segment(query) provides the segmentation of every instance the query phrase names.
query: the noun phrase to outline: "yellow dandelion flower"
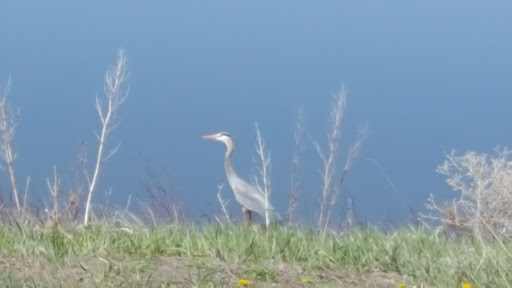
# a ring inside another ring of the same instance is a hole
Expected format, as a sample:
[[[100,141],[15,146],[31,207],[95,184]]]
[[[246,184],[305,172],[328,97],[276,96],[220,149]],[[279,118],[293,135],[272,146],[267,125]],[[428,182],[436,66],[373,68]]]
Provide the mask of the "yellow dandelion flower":
[[[403,282],[400,282],[398,286],[400,287],[398,288],[405,288],[406,286],[407,285]]]
[[[246,279],[241,279],[238,281],[238,285],[236,286],[241,287],[245,287],[250,285],[250,281]]]
[[[462,283],[462,288],[471,288],[471,284],[467,282],[463,282],[465,283]]]
[[[308,283],[308,279],[305,277],[301,277],[301,279],[300,279],[302,283]]]

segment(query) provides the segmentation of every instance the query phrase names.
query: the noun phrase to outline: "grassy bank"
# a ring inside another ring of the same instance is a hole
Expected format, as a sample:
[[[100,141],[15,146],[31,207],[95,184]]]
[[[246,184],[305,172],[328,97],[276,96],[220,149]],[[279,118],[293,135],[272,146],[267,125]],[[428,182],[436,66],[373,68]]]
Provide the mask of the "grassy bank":
[[[291,287],[399,287],[400,282],[410,287],[423,284],[429,287],[461,287],[461,283],[468,282],[474,287],[510,287],[512,283],[512,259],[508,253],[512,250],[512,243],[495,241],[485,244],[478,240],[447,240],[427,231],[402,229],[387,234],[370,229],[357,230],[344,234],[323,237],[308,229],[290,228],[279,228],[274,231],[257,231],[248,227],[227,227],[209,226],[202,228],[190,227],[139,229],[130,229],[95,224],[86,229],[74,229],[48,228],[37,230],[6,226],[0,227],[0,283],[5,287],[31,286],[52,287],[98,286],[103,287],[175,287],[236,287],[241,280],[248,280],[250,287]]]

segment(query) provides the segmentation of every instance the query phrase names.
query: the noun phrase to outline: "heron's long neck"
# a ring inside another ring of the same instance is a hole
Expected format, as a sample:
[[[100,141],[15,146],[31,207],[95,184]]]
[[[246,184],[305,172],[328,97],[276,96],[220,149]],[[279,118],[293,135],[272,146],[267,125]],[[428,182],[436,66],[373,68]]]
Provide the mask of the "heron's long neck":
[[[231,157],[233,153],[233,145],[231,144],[232,145],[227,145],[227,150],[225,156],[225,165],[226,175],[228,179],[228,181],[231,181],[232,179],[237,177],[233,169],[231,161]]]

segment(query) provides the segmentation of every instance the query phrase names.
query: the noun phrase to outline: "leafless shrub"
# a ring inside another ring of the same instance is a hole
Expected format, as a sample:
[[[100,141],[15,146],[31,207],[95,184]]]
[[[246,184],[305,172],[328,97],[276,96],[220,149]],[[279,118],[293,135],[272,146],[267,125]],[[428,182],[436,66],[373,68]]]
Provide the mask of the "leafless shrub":
[[[16,159],[16,155],[13,150],[12,143],[19,120],[19,109],[17,112],[13,113],[7,102],[7,98],[10,87],[10,79],[3,90],[0,90],[0,131],[2,140],[0,146],[0,156],[4,162],[5,167],[1,167],[4,171],[6,168],[10,181],[12,193],[18,215],[22,214],[22,205],[20,201],[19,193],[15,174],[14,163]]]
[[[304,136],[304,130],[303,115],[300,109],[296,127],[294,133],[294,140],[295,148],[294,153],[292,157],[292,170],[290,180],[290,196],[286,220],[289,225],[293,218],[293,214],[299,201],[299,198],[301,194],[301,183],[300,179],[301,175],[301,161],[304,148],[305,141]]]
[[[355,207],[355,200],[353,196],[354,195],[347,194],[344,198],[344,208],[341,214],[340,215],[340,224],[339,226],[340,230],[348,231],[355,227],[357,227],[357,217]]]
[[[446,160],[437,167],[437,172],[447,176],[447,183],[456,193],[461,194],[459,198],[440,206],[435,202],[433,194],[429,197],[426,207],[431,213],[427,215],[420,214],[421,221],[434,220],[440,220],[445,230],[472,235],[482,235],[489,234],[500,236],[512,236],[512,163],[511,158],[512,152],[506,148],[497,147],[495,151],[496,155],[491,156],[484,153],[480,154],[470,151],[461,156],[456,155],[454,151],[446,155]]]
[[[172,187],[171,178],[164,170],[157,174],[148,162],[145,168],[146,174],[143,183],[144,193],[140,196],[142,205],[144,206],[143,213],[147,215],[142,219],[148,222],[152,222],[154,226],[158,221],[163,219],[167,223],[178,225],[183,218],[183,211],[181,203],[177,200]]]
[[[85,210],[84,221],[84,225],[87,225],[90,217],[91,205],[92,196],[95,190],[100,170],[102,163],[115,154],[119,146],[119,145],[112,149],[109,154],[104,154],[105,145],[107,137],[118,124],[115,119],[117,111],[122,103],[126,100],[127,94],[123,89],[123,83],[127,80],[126,67],[126,57],[123,50],[119,50],[117,61],[114,67],[108,69],[105,78],[105,84],[104,89],[106,101],[106,108],[101,102],[99,98],[96,98],[96,107],[101,123],[101,132],[96,135],[98,142],[98,150],[96,156],[96,160],[93,172],[92,177],[88,182],[88,191]]]
[[[331,125],[328,134],[328,146],[327,153],[324,153],[318,143],[314,143],[314,146],[323,163],[323,168],[321,172],[322,182],[320,212],[317,225],[319,230],[325,234],[330,223],[332,210],[336,205],[346,175],[360,151],[363,143],[367,136],[367,126],[365,125],[359,129],[357,137],[350,147],[348,153],[346,162],[343,171],[338,178],[336,175],[338,173],[337,168],[337,164],[339,149],[339,145],[341,137],[341,127],[346,105],[346,92],[343,85],[335,97],[331,112]]]
[[[327,207],[329,197],[333,192],[333,184],[336,171],[336,162],[338,154],[338,150],[341,134],[341,126],[346,104],[346,94],[343,86],[335,97],[333,106],[331,112],[331,126],[327,135],[328,137],[328,148],[327,155],[323,152],[318,143],[314,143],[315,148],[323,163],[323,168],[321,172],[322,182],[321,194],[320,211],[317,226],[320,229],[328,224],[328,220],[326,219]]]
[[[112,205],[112,187],[107,188],[109,189],[104,190],[104,199],[102,203],[96,205],[95,214],[95,218],[99,221],[105,221],[111,219],[116,212],[117,212]]]
[[[232,224],[231,219],[231,218],[228,212],[227,205],[229,202],[229,200],[226,201],[222,199],[221,194],[223,187],[222,183],[221,185],[218,186],[218,188],[217,197],[223,213],[224,217],[224,221],[216,217],[217,218],[217,222],[222,226],[225,220],[228,224]]]
[[[61,180],[57,173],[56,167],[54,165],[54,172],[53,183],[50,182],[49,178],[46,179],[48,189],[53,200],[52,202],[52,206],[51,210],[47,209],[49,222],[52,222],[55,226],[59,221],[59,219],[61,216],[59,212],[59,192],[61,184]]]
[[[264,202],[265,212],[265,225],[268,227],[270,224],[269,197],[271,193],[270,178],[271,161],[270,154],[266,152],[264,142],[262,137],[257,122],[255,125],[257,139],[256,150],[260,164],[258,168],[259,174],[259,182],[257,177],[256,179],[256,183],[259,190],[263,192],[265,203]]]
[[[367,126],[365,125],[358,130],[357,136],[355,140],[351,145],[349,149],[347,159],[342,173],[338,181],[331,194],[331,198],[330,205],[328,208],[327,213],[324,230],[325,231],[327,230],[329,222],[331,218],[331,214],[332,210],[336,204],[341,190],[344,182],[345,177],[359,153],[362,147],[362,145],[367,136]],[[348,215],[349,218],[353,212],[353,208],[351,205],[349,206],[346,205],[351,214]],[[354,200],[350,198],[350,201]]]
[[[14,166],[16,155],[13,150],[12,143],[17,125],[19,121],[19,109],[16,113],[12,112],[7,103],[7,97],[10,85],[10,80],[4,90],[0,90],[0,131],[1,135],[0,156],[4,162],[2,169],[7,171],[9,177],[12,194],[18,216],[23,216],[23,221],[34,220],[40,221],[43,225],[48,222],[59,225],[65,219],[70,220],[75,219],[79,216],[81,193],[85,182],[89,183],[85,209],[84,224],[86,225],[90,217],[92,195],[95,190],[102,163],[117,151],[118,146],[111,150],[109,154],[104,153],[106,140],[111,131],[118,125],[116,118],[117,110],[127,97],[127,92],[123,91],[123,85],[127,78],[126,69],[126,58],[123,50],[119,50],[116,66],[108,69],[105,78],[105,89],[106,106],[102,105],[97,97],[96,102],[96,107],[101,123],[101,132],[96,135],[99,142],[95,165],[90,179],[85,165],[86,159],[85,153],[81,153],[81,175],[85,175],[86,181],[77,181],[77,187],[69,190],[68,197],[65,201],[61,200],[67,196],[62,194],[61,179],[54,166],[53,180],[47,179],[47,183],[51,198],[51,205],[38,205],[35,211],[29,211],[28,189],[31,177],[27,177],[24,193],[21,200],[17,184]],[[31,212],[35,214],[28,217]],[[107,206],[110,204],[107,199]]]
[[[70,221],[75,222],[79,221],[83,215],[84,206],[81,204],[85,201],[83,193],[87,183],[87,145],[85,141],[81,141],[81,145],[80,150],[78,154],[77,161],[77,167],[73,171],[73,178],[71,181],[71,186],[67,190],[67,198],[70,207],[68,215]]]
[[[68,224],[75,224],[77,207],[78,205],[78,200],[72,193],[64,193],[68,190],[64,187],[62,177],[58,175],[57,168],[54,165],[52,178],[46,178],[46,182],[50,197],[50,203],[44,203],[44,214],[39,216],[39,221],[42,226],[50,225],[55,226],[60,226]],[[32,216],[32,221],[36,218],[38,218],[37,214]]]
[[[28,212],[27,211],[28,192],[30,184],[30,176],[28,176],[26,181],[25,186],[23,198],[22,208],[23,214],[22,212],[24,218]]]

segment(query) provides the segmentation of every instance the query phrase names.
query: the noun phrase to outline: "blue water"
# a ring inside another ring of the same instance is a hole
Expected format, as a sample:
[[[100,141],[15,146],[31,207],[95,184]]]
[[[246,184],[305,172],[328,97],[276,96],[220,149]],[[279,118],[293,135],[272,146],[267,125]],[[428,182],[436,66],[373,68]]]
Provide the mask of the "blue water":
[[[205,134],[228,130],[238,144],[233,160],[238,173],[248,180],[254,172],[255,121],[259,124],[272,158],[272,202],[284,216],[288,203],[293,134],[299,108],[303,110],[307,136],[325,147],[331,106],[334,96],[342,82],[348,93],[347,108],[343,123],[339,168],[343,167],[347,150],[359,127],[367,122],[369,133],[360,155],[346,179],[344,193],[354,196],[357,216],[373,223],[407,223],[411,210],[422,211],[429,193],[433,193],[441,200],[456,196],[434,170],[451,150],[489,152],[497,145],[507,146],[512,139],[510,132],[512,96],[512,40],[510,36],[512,3],[508,1],[436,1],[420,2],[402,1],[375,3],[340,1],[313,2],[305,1],[220,1],[196,3],[169,1],[89,1],[78,3],[51,1],[26,3],[5,0],[1,7],[0,84],[12,79],[9,103],[21,110],[21,121],[16,131],[15,146],[18,155],[16,166],[20,187],[30,175],[30,194],[41,201],[47,199],[46,178],[51,176],[54,164],[63,177],[63,189],[73,186],[81,140],[88,143],[88,166],[92,167],[95,145],[94,130],[100,128],[94,105],[96,96],[102,97],[103,79],[107,67],[115,61],[117,49],[125,49],[130,73],[128,98],[119,111],[119,127],[111,134],[108,149],[121,142],[119,152],[104,164],[95,200],[101,204],[106,191],[111,188],[114,203],[123,207],[129,197],[142,193],[146,164],[163,171],[162,182],[170,183],[173,195],[183,203],[188,218],[220,214],[216,196],[217,186],[226,182],[222,162],[225,149],[221,143],[209,143],[199,138]],[[321,162],[309,140],[303,158],[302,196],[297,220],[307,222],[317,217],[320,185]],[[242,216],[229,189],[223,191],[235,216]],[[1,190],[8,194],[9,182],[1,181]],[[335,220],[340,218],[342,203],[336,210]]]

